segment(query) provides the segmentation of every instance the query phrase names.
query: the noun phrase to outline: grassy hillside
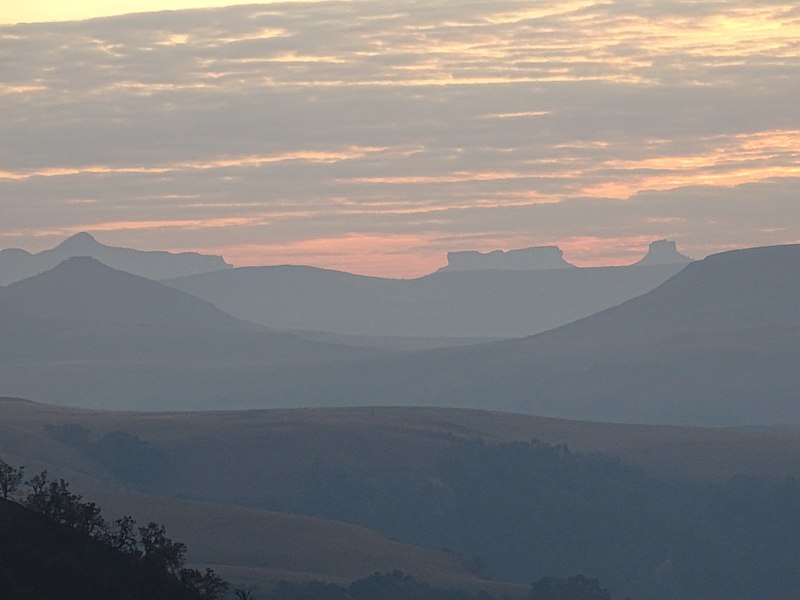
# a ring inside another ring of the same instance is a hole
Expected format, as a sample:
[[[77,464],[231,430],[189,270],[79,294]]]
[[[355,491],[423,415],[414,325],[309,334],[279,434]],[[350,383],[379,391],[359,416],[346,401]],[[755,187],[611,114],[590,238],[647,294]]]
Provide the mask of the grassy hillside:
[[[220,503],[190,500],[183,498],[114,493],[99,493],[94,495],[109,514],[147,515],[156,521],[166,523],[174,536],[187,544],[189,562],[202,568],[210,567],[230,581],[264,586],[264,582],[283,580],[301,581],[318,580],[345,584],[376,572],[387,572],[397,569],[420,580],[442,586],[476,591],[483,590],[501,595],[524,595],[526,586],[483,580],[470,570],[470,560],[458,554],[401,543],[371,529],[345,522]]]
[[[31,455],[84,476],[83,487],[104,490],[103,504],[122,513],[134,508],[154,514],[192,546],[192,560],[238,577],[340,578],[339,572],[354,577],[395,561],[411,574],[432,581],[484,585],[471,571],[527,582],[550,574],[565,577],[580,572],[599,578],[616,593],[652,598],[694,597],[711,599],[736,586],[749,591],[763,578],[774,578],[800,551],[791,534],[800,492],[784,478],[800,473],[800,432],[791,430],[715,429],[590,424],[465,410],[394,408],[327,409],[183,414],[148,414],[77,411],[11,400],[3,402],[5,428],[28,445]],[[614,456],[579,455],[550,445],[519,443],[533,438],[570,445],[583,451],[604,450]],[[196,532],[192,524],[204,514],[213,527]],[[450,547],[455,554],[420,549]],[[697,564],[706,564],[703,579],[696,572]],[[21,450],[14,460],[28,464]],[[753,551],[768,557],[756,561]]]

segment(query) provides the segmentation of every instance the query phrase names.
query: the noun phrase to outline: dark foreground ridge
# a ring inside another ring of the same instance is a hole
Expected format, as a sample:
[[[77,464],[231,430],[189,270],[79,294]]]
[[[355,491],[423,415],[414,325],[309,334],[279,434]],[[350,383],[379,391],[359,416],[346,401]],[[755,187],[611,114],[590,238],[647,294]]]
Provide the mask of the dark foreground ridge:
[[[4,600],[107,600],[111,598],[118,600],[202,600],[210,597],[188,587],[176,576],[158,568],[139,557],[121,552],[85,532],[60,523],[13,502],[0,499],[0,597]]]
[[[65,480],[50,481],[45,471],[24,483],[31,491],[24,497],[19,492],[25,468],[14,468],[0,458],[0,532],[3,542],[0,546],[0,597],[4,600],[99,600],[113,597],[122,600],[223,600],[230,585],[208,568],[205,573],[183,566],[187,546],[166,537],[164,526],[153,523],[137,528],[132,518],[126,516],[109,525],[105,521],[98,506],[71,492]],[[385,575],[377,573],[353,582],[347,587],[315,581],[304,583],[278,582],[267,587],[265,600],[496,600],[488,593],[433,587],[395,570]],[[528,600],[610,600],[610,595],[594,580],[580,575],[564,579],[549,577],[533,583],[528,594]],[[256,600],[252,589],[239,587],[233,593],[238,600]],[[12,497],[22,498],[21,504],[10,501]]]

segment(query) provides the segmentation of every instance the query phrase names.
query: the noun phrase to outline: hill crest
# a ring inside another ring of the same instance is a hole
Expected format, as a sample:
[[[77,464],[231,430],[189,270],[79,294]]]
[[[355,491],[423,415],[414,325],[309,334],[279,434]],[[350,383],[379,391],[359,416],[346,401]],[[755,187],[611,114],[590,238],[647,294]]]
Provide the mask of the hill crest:
[[[176,326],[193,326],[207,328],[243,328],[245,324],[208,303],[185,293],[149,279],[112,268],[91,257],[71,257],[62,262],[53,269],[10,285],[2,290],[2,297],[5,307],[11,310],[63,321],[92,322],[122,324]]]

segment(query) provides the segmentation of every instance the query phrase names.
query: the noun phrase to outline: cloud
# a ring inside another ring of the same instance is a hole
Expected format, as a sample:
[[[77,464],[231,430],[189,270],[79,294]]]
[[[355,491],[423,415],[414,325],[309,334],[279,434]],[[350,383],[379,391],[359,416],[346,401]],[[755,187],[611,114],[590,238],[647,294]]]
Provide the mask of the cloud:
[[[248,262],[257,261],[257,248],[265,248],[265,258],[300,256],[359,270],[359,252],[369,240],[393,239],[409,253],[393,260],[384,243],[376,246],[381,268],[406,273],[410,255],[419,269],[450,248],[569,243],[585,262],[609,258],[609,245],[627,257],[650,235],[680,237],[697,256],[718,247],[800,239],[790,225],[800,172],[800,107],[796,99],[800,61],[800,23],[794,3],[741,0],[643,2],[634,0],[550,2],[402,2],[377,0],[251,5],[220,9],[139,14],[77,22],[0,27],[0,203],[3,207],[0,242],[38,235],[29,245],[34,250],[79,227],[105,232],[106,240],[169,247],[229,249]],[[755,194],[776,193],[781,201],[766,202]],[[349,252],[330,252],[337,238]]]

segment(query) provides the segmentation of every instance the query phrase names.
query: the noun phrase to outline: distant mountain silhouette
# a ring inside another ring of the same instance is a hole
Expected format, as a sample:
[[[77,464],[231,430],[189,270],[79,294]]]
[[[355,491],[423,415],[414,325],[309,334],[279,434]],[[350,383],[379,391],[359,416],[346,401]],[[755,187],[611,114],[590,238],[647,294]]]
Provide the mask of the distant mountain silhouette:
[[[111,268],[92,258],[86,257],[68,258],[52,270],[13,284],[0,291],[0,299],[4,305],[18,312],[23,311],[36,316],[73,322],[92,322],[96,323],[239,329],[254,329],[253,325],[243,323],[204,301],[149,279]]]
[[[67,258],[85,256],[94,258],[111,267],[152,279],[163,279],[213,271],[231,267],[220,257],[188,252],[178,254],[161,251],[145,251],[107,246],[100,243],[88,233],[83,232],[70,237],[54,248],[34,254],[18,249],[9,249],[0,251],[0,285],[6,285],[52,269]]]
[[[456,349],[438,350],[372,362],[355,374],[342,369],[313,384],[313,390],[339,390],[331,402],[344,398],[355,404],[379,397],[386,404],[405,403],[484,407],[549,416],[633,422],[702,424],[800,424],[800,368],[800,244],[725,252],[688,265],[682,272],[649,293],[566,326],[528,338]],[[312,390],[296,391],[298,401]],[[322,403],[323,397],[304,401]],[[350,383],[357,376],[358,386]]]
[[[198,406],[193,395],[193,383],[204,386],[202,374],[217,382],[209,390],[217,400],[239,388],[238,370],[259,372],[269,366],[296,364],[307,366],[320,362],[372,355],[372,350],[304,339],[288,333],[275,332],[236,319],[201,300],[152,280],[115,270],[89,258],[71,258],[51,271],[0,289],[0,394],[28,395],[66,403],[161,407],[173,402]],[[203,403],[211,398],[201,395]]]
[[[476,251],[449,252],[447,256],[448,264],[440,269],[439,272],[448,271],[478,270],[491,269],[514,270],[533,270],[571,268],[576,267],[563,259],[563,251],[554,245],[511,250],[507,251],[499,250],[483,253]]]
[[[120,325],[66,326],[65,321],[26,316],[18,303],[0,321],[4,343],[0,350],[0,395],[32,397],[50,402],[126,408],[228,408],[330,405],[432,405],[488,408],[548,416],[614,421],[716,425],[800,424],[800,368],[800,310],[800,245],[732,251],[689,264],[680,273],[647,294],[555,330],[522,339],[420,352],[389,353],[322,343],[270,332],[184,327]],[[445,273],[435,277],[457,277],[473,273]],[[284,270],[289,277],[299,273],[294,269]]]
[[[531,271],[487,270],[442,272],[411,280],[383,279],[309,267],[289,266],[239,268],[170,280],[165,283],[204,299],[236,317],[279,329],[324,331],[347,335],[508,338],[534,334],[574,321],[649,291],[679,271],[684,265],[671,264],[642,267],[568,268]]]
[[[658,240],[650,243],[648,252],[642,259],[635,263],[635,265],[645,266],[671,264],[688,264],[693,260],[677,251],[676,243],[674,241],[662,240]]]

